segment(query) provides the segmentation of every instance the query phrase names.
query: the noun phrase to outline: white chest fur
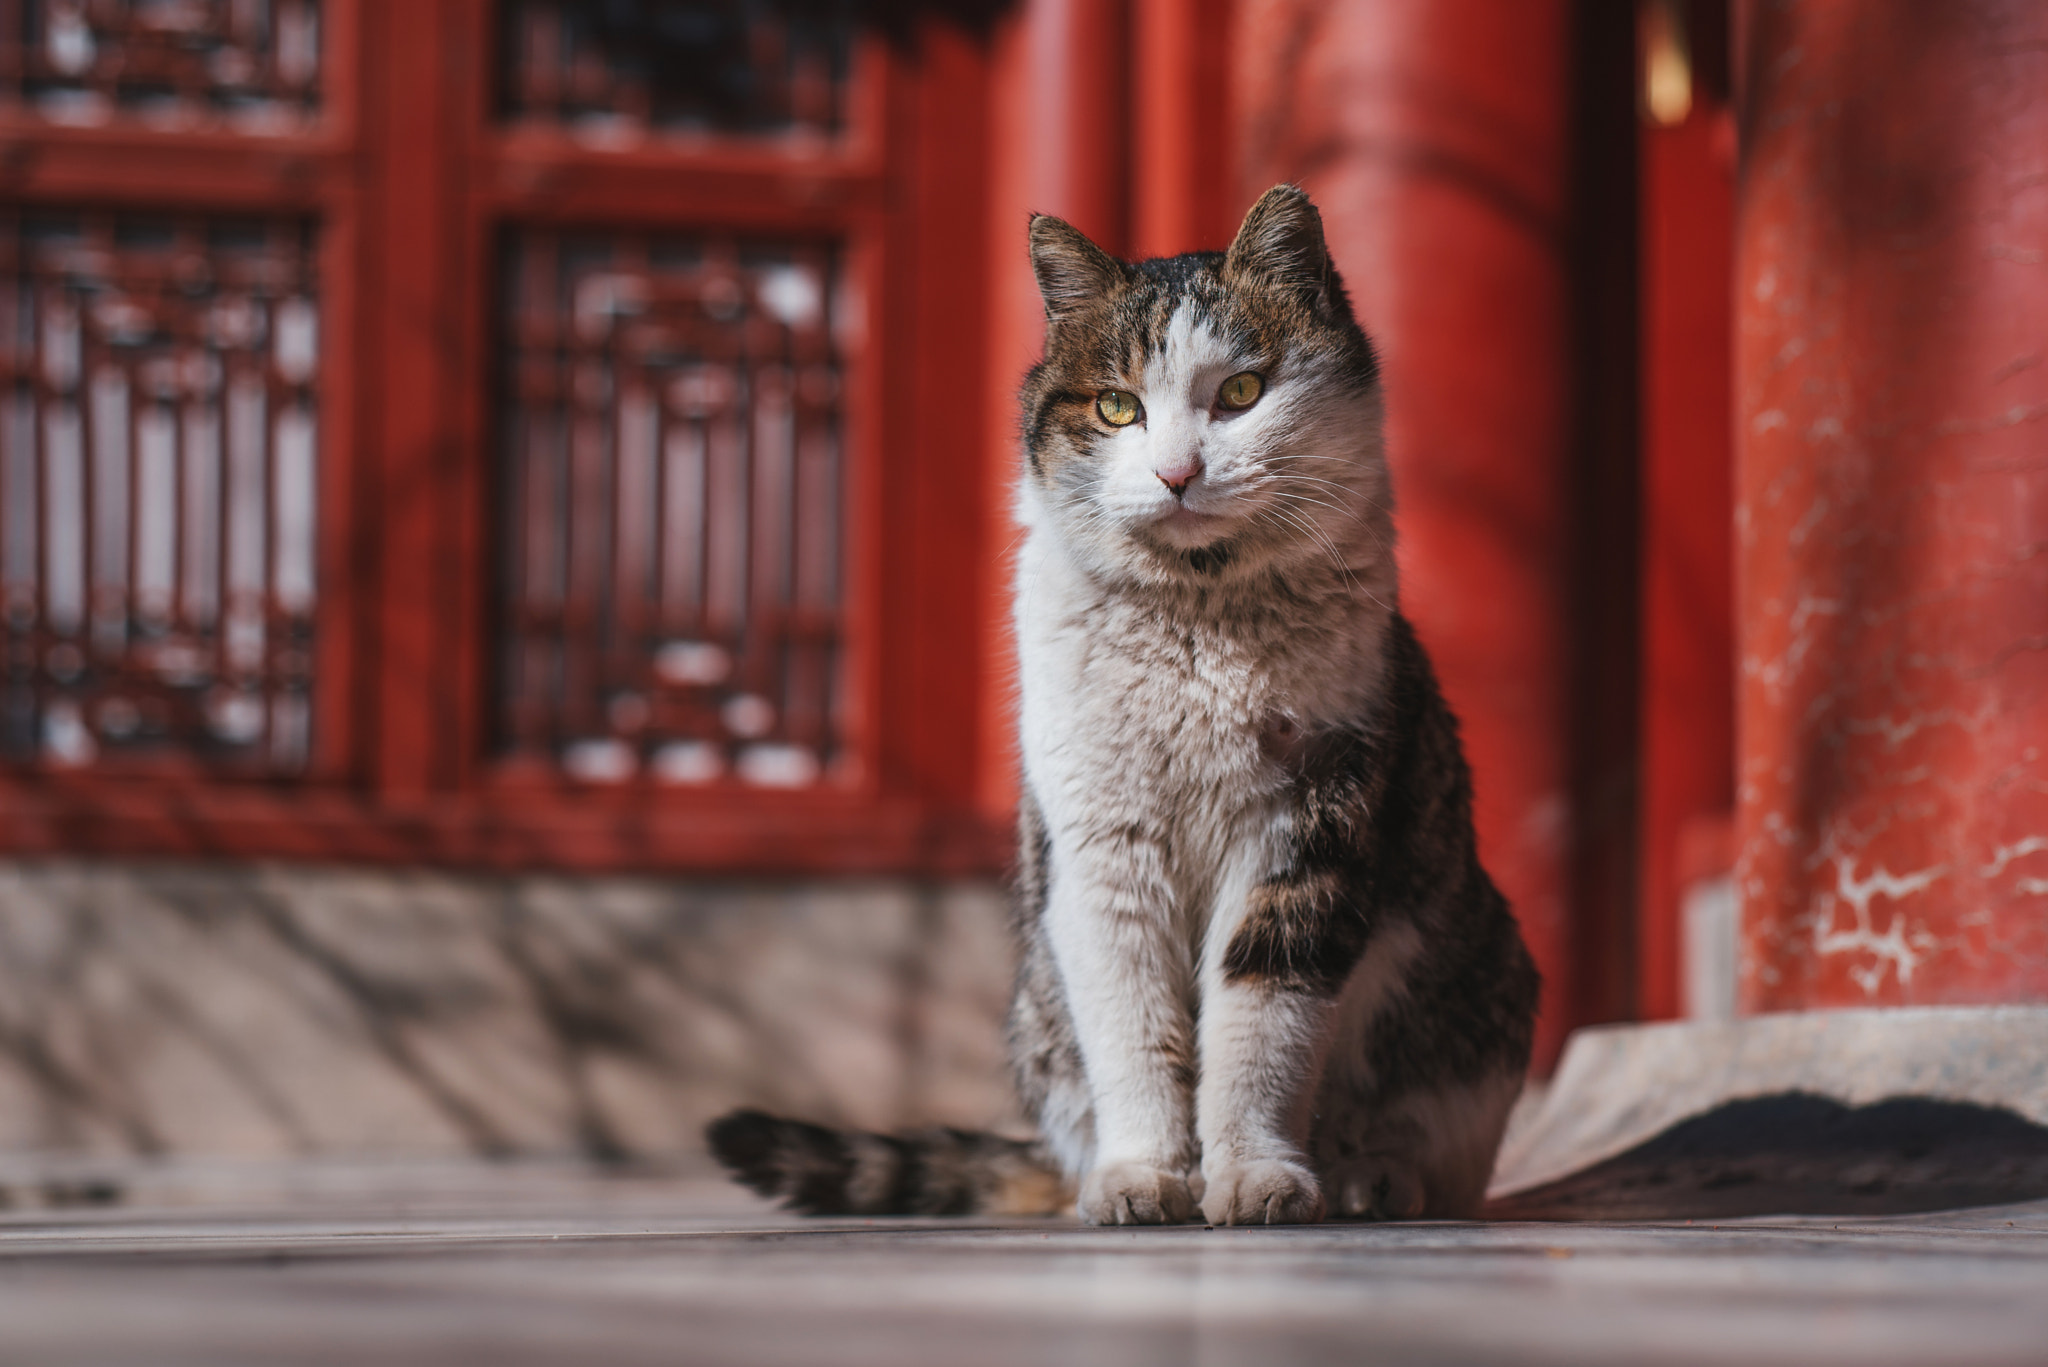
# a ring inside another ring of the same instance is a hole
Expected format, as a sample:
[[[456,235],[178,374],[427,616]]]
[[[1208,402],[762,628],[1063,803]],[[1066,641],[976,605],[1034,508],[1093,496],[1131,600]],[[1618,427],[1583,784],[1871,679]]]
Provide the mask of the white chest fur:
[[[1269,861],[1285,820],[1277,799],[1285,774],[1272,756],[1274,733],[1329,724],[1360,712],[1376,686],[1379,621],[1370,604],[1345,593],[1293,603],[1287,612],[1212,595],[1106,586],[1077,567],[1049,528],[1035,528],[1022,556],[1016,608],[1020,658],[1022,759],[1053,841],[1056,867],[1063,852],[1107,841],[1150,849],[1197,934],[1217,884],[1235,866]]]

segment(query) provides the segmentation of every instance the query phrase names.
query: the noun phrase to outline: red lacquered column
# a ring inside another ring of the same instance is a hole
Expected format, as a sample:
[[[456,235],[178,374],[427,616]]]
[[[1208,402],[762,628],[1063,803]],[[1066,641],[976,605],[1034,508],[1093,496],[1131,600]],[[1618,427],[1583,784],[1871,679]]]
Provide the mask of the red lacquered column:
[[[1644,1020],[1681,1015],[1681,908],[1688,881],[1724,872],[1732,805],[1734,736],[1730,295],[1733,137],[1726,109],[1697,98],[1689,117],[1675,126],[1646,128],[1642,140],[1643,267],[1642,786],[1640,795],[1638,1009]],[[1708,868],[1691,867],[1705,853]]]
[[[1228,76],[1228,37],[1232,0],[1134,0],[1131,17],[1132,189],[1131,255],[1138,258],[1225,249],[1248,202],[1237,204],[1229,130],[1231,99]]]
[[[1001,560],[992,572],[985,647],[992,682],[983,699],[979,805],[988,814],[1008,813],[1015,802],[1014,659],[1009,607],[1011,556],[1018,537],[1011,515],[1019,451],[1015,394],[1026,371],[1041,355],[1045,320],[1028,259],[1026,230],[1031,213],[1062,215],[1114,254],[1128,252],[1128,174],[1129,14],[1124,0],[1032,0],[998,26],[993,42],[989,183],[989,374],[984,406],[990,517],[984,542]]]
[[[2048,474],[2048,66],[2048,9],[2020,0],[1807,0],[1743,5],[1737,34],[1743,147],[1737,219],[1738,612],[1740,621],[1738,878],[1743,908],[1742,1000],[1749,1011],[1876,1004],[2017,1002],[2048,999]]]
[[[1567,435],[1571,369],[1567,237],[1568,9],[1562,1],[1245,0],[1233,44],[1245,197],[1279,180],[1300,181],[1316,196],[1359,317],[1383,352],[1406,610],[1433,656],[1463,728],[1475,774],[1482,856],[1514,907],[1546,978],[1538,1066],[1554,1058],[1577,1001],[1567,890],[1571,834],[1568,755]]]

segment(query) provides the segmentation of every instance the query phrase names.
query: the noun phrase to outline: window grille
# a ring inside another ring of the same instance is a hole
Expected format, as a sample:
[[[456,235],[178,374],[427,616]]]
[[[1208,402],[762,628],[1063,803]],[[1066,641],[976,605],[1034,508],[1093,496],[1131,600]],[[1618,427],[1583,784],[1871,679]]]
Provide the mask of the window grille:
[[[798,5],[755,0],[506,0],[501,23],[501,106],[510,118],[559,124],[589,139],[629,140],[648,134],[832,135],[843,127],[854,30],[844,6]]]
[[[511,754],[542,758],[573,779],[799,787],[819,782],[837,762],[843,484],[837,253],[833,247],[697,237],[521,229],[507,237],[504,387],[502,742]]]
[[[0,756],[70,767],[123,757],[170,756],[269,774],[299,773],[308,761],[315,571],[318,308],[314,286],[314,231],[305,221],[50,213],[0,215],[0,612],[6,651],[0,694]]]
[[[0,99],[22,103],[53,123],[92,126],[128,116],[172,130],[219,123],[250,132],[294,131],[317,111],[320,58],[320,11],[316,0],[0,0]]]

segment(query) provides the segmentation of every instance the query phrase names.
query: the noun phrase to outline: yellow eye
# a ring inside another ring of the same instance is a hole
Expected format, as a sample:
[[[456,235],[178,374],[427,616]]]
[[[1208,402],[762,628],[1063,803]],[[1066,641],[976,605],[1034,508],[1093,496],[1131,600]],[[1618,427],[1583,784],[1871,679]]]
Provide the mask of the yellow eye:
[[[1226,409],[1239,410],[1250,408],[1260,397],[1263,390],[1263,380],[1258,374],[1251,372],[1241,372],[1225,380],[1219,393],[1219,404]]]
[[[1136,396],[1125,391],[1105,390],[1098,395],[1097,410],[1103,420],[1113,426],[1121,427],[1130,425],[1140,416],[1141,410]]]

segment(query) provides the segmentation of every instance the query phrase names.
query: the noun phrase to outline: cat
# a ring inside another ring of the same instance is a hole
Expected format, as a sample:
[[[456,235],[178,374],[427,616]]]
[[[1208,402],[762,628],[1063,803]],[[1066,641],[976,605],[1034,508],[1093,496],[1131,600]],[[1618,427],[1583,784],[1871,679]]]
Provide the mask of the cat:
[[[1427,656],[1400,610],[1378,364],[1330,258],[1318,210],[1300,188],[1276,186],[1252,207],[1229,249],[1125,264],[1056,217],[1033,218],[1029,247],[1047,318],[1045,355],[1022,385],[1024,465],[1014,612],[1021,676],[1020,856],[1014,922],[1020,961],[1009,1034],[1017,1083],[1040,1138],[1030,1142],[945,1130],[892,1137],[842,1133],[745,1110],[713,1123],[711,1147],[747,1184],[813,1213],[1027,1212],[1069,1206],[1090,1224],[1293,1223],[1342,1218],[1475,1217],[1529,1059],[1539,979],[1508,906],[1477,859],[1468,766]]]

